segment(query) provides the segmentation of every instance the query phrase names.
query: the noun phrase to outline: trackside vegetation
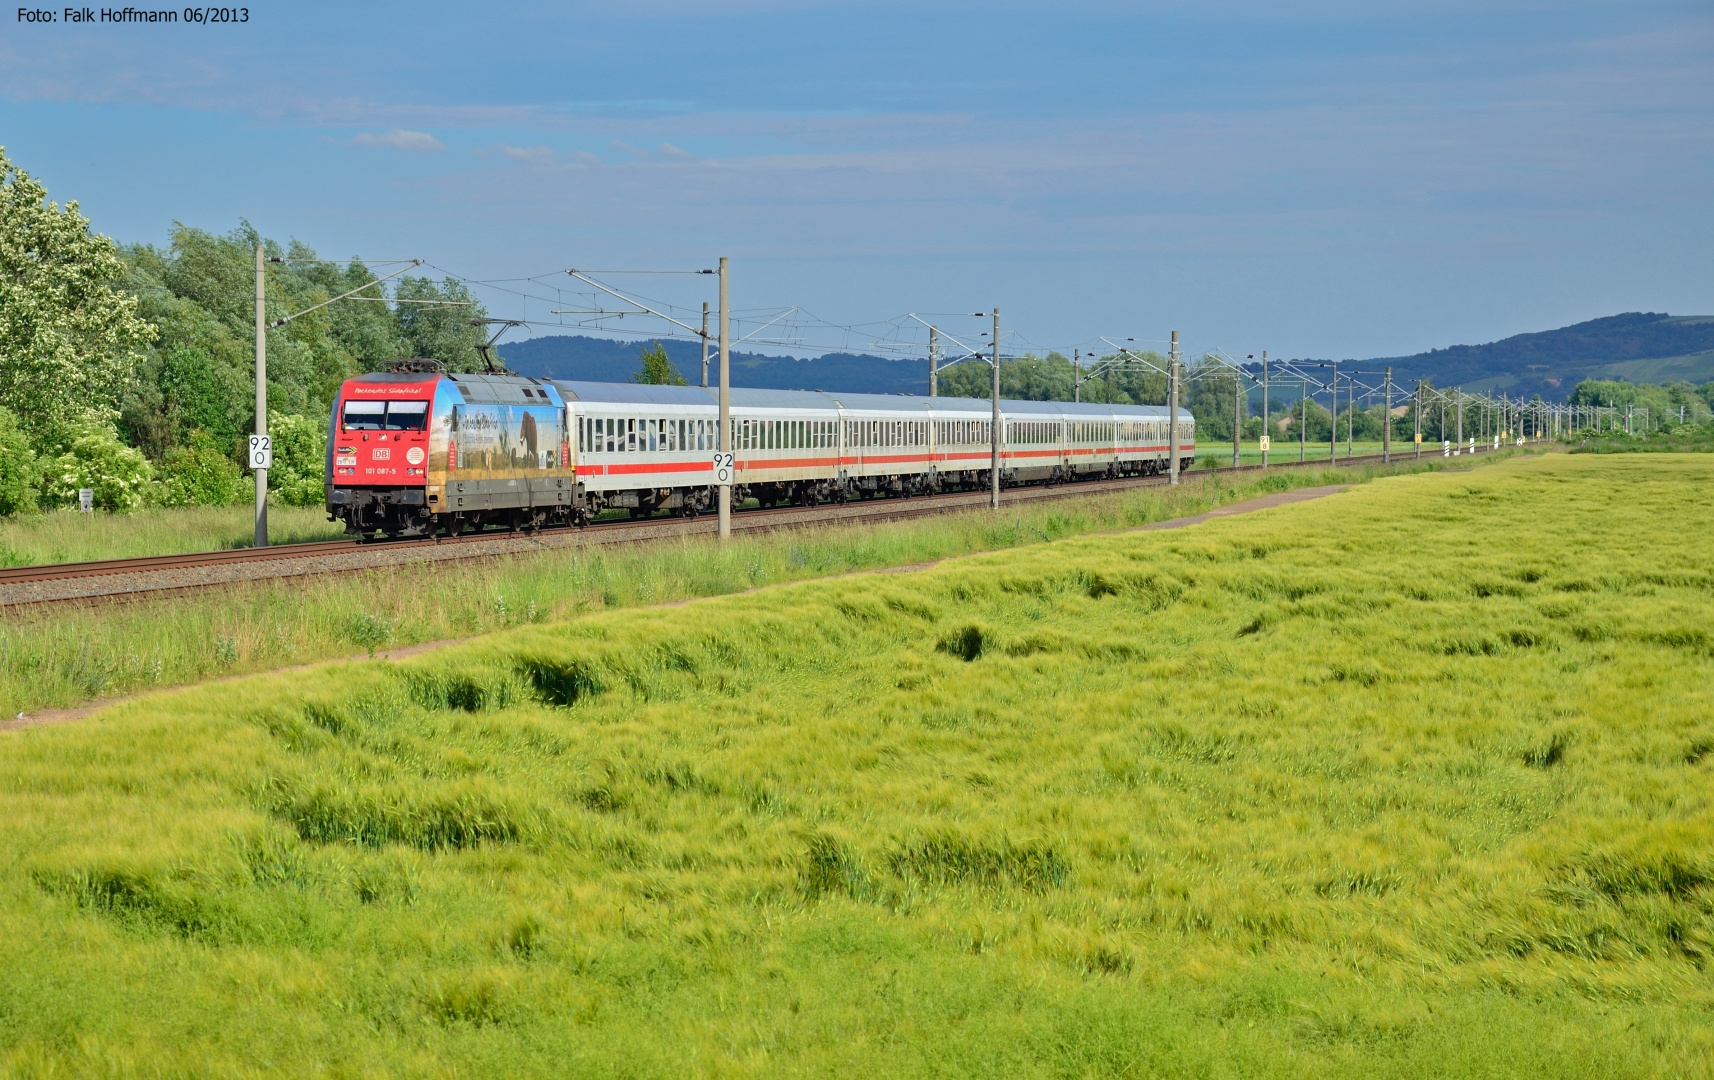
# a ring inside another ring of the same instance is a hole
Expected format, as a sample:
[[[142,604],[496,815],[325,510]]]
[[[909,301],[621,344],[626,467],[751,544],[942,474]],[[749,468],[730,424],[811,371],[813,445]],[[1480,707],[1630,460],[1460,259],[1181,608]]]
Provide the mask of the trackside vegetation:
[[[59,604],[8,609],[0,630],[0,716],[221,676],[480,634],[513,625],[566,618],[589,611],[738,592],[764,585],[900,565],[1192,515],[1232,501],[1304,486],[1363,482],[1385,472],[1363,467],[1206,477],[1175,489],[1152,486],[1121,494],[1007,508],[999,517],[983,511],[876,525],[842,524],[739,537],[726,546],[705,537],[447,563],[416,564],[315,578],[265,581],[131,603]],[[116,517],[97,522],[91,535],[75,513],[50,514],[0,525],[0,556],[8,543],[33,554],[78,551],[83,558],[196,549],[197,526],[229,547],[253,527],[245,512],[216,507],[138,513],[131,533],[119,531]],[[280,529],[310,540],[327,524],[321,511],[298,510],[279,515]],[[80,546],[86,536],[112,554],[99,556]]]
[[[1714,457],[1653,455],[1523,458],[1478,471],[1393,477],[1324,499],[1173,531],[1084,536],[949,561],[923,570],[803,582],[668,607],[607,611],[509,630],[403,662],[342,663],[152,695],[73,723],[0,735],[0,1069],[17,1076],[405,1076],[1706,1077],[1714,1074],[1714,645],[1707,535]]]

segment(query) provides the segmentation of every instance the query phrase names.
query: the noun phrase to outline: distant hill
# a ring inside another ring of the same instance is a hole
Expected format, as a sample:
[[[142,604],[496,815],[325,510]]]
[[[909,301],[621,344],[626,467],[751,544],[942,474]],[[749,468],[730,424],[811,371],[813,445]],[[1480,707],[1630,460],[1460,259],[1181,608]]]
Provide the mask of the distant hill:
[[[1688,381],[1699,384],[1714,380],[1714,316],[1672,316],[1662,313],[1627,313],[1479,345],[1460,345],[1404,357],[1377,358],[1364,365],[1390,364],[1400,385],[1425,377],[1439,386],[1563,400],[1582,378],[1622,379],[1634,382]],[[897,360],[872,355],[835,353],[809,358],[733,352],[733,385],[762,388],[927,395],[927,360]],[[652,341],[621,341],[584,336],[548,336],[500,346],[498,351],[512,370],[530,376],[625,383],[640,369],[639,355]],[[700,346],[694,342],[663,340],[670,359],[692,385],[700,380]],[[711,355],[711,383],[717,383],[717,357]]]
[[[1529,395],[1539,394],[1545,399],[1564,399],[1581,378],[1623,379],[1634,382],[1688,381],[1699,384],[1714,379],[1714,316],[1670,316],[1664,313],[1625,313],[1548,331],[1518,335],[1488,344],[1455,346],[1405,357],[1380,358],[1366,363],[1393,365],[1397,381],[1429,378],[1437,385]]]
[[[756,388],[927,395],[927,361],[896,360],[870,355],[831,352],[811,360],[734,351],[731,355],[732,384]],[[651,341],[620,341],[583,336],[546,336],[497,347],[510,370],[530,377],[615,382],[627,382],[640,370],[639,354],[655,343]],[[662,340],[670,360],[693,386],[701,378],[701,346],[694,342]],[[710,349],[710,385],[718,384],[718,354]]]

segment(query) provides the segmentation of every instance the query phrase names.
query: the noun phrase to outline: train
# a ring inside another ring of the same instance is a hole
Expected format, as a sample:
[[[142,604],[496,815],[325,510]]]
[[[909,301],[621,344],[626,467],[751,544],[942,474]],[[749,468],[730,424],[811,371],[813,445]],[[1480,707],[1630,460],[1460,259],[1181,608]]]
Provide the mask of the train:
[[[448,536],[498,526],[515,530],[587,523],[603,511],[623,511],[633,518],[706,512],[715,506],[714,458],[719,446],[717,388],[540,379],[501,373],[456,374],[404,366],[347,380],[333,402],[328,429],[325,488],[328,517],[364,539]],[[990,486],[992,403],[985,399],[731,388],[733,504],[796,505],[985,488]],[[1165,407],[1002,400],[1000,473],[1003,486],[1161,473],[1168,469],[1169,413]],[[1179,409],[1179,451],[1183,468],[1195,460],[1194,418]]]

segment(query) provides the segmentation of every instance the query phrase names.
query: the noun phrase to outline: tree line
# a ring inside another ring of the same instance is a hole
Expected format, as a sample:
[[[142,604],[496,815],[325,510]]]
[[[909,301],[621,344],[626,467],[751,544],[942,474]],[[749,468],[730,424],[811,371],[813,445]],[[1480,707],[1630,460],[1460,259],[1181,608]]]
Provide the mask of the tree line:
[[[148,505],[226,504],[247,499],[251,483],[240,467],[247,435],[254,429],[254,252],[260,244],[271,259],[265,274],[265,307],[269,321],[304,310],[377,278],[364,262],[325,260],[304,244],[266,239],[246,222],[222,236],[175,222],[167,245],[120,245],[93,231],[75,201],[56,205],[41,182],[12,163],[0,146],[0,515],[75,503],[79,488],[93,488],[98,507],[122,511]],[[480,369],[485,311],[460,282],[404,274],[390,290],[381,284],[268,332],[268,399],[276,459],[269,485],[280,502],[307,506],[321,501],[327,418],[342,381],[401,357],[430,357],[456,372]]]

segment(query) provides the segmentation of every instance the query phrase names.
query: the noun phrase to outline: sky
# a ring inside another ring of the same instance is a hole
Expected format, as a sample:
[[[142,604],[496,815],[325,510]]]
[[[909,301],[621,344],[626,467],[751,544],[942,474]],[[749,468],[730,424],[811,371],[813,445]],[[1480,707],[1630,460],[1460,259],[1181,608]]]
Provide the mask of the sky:
[[[1102,338],[1154,343],[1179,329],[1187,351],[1327,357],[1396,356],[1637,310],[1714,315],[1714,8],[1704,0],[1527,0],[1085,3],[823,3],[810,0],[640,0],[627,4],[261,3],[232,23],[96,23],[0,18],[0,146],[116,241],[165,244],[174,222],[223,233],[242,221],[331,257],[412,258],[472,281],[493,315],[534,320],[527,333],[551,333],[563,269],[698,269],[731,258],[732,308],[756,328],[769,311],[802,309],[753,341],[799,328],[802,349],[855,348],[915,311],[973,343],[998,305],[1008,351],[1090,348]],[[706,276],[602,275],[613,286],[690,308],[715,295]]]

